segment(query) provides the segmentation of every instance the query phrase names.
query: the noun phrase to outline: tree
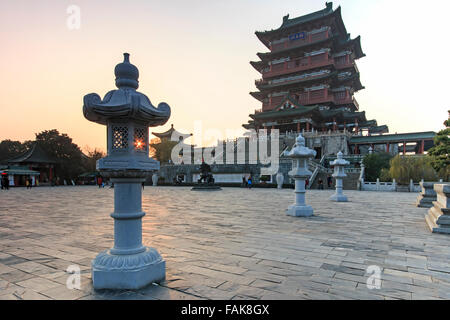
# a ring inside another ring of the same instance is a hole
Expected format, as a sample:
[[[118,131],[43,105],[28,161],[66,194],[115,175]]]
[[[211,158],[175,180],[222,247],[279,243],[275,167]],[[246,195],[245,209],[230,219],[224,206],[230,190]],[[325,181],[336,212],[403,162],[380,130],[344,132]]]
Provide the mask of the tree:
[[[162,163],[168,163],[171,158],[171,154],[173,147],[177,145],[178,142],[164,139],[163,141],[154,139],[150,145],[151,149],[154,149],[150,151],[156,159]]]
[[[376,181],[377,178],[380,178],[382,168],[388,169],[390,166],[390,160],[393,156],[389,153],[385,152],[380,153],[374,153],[366,155],[363,160],[363,163],[365,167],[365,180],[370,181]]]
[[[16,157],[22,154],[28,150],[28,144],[24,143],[22,143],[19,141],[8,140],[4,140],[0,142],[0,162]]]
[[[80,149],[67,134],[60,134],[57,129],[41,131],[40,133],[36,134],[36,141],[49,156],[57,160],[55,171],[56,175],[63,179],[74,179],[81,173],[84,171],[83,165],[82,154]]]
[[[438,175],[448,181],[450,177],[450,137],[450,109],[449,112],[449,119],[443,122],[446,128],[437,133],[434,139],[434,146],[428,150],[428,155],[431,159],[431,164],[438,173]]]
[[[431,164],[430,158],[423,156],[402,156],[398,155],[392,159],[390,163],[389,175],[399,183],[402,184],[408,184],[411,178],[415,182],[419,182],[422,178],[426,181],[437,181],[437,175]]]
[[[88,172],[92,172],[96,171],[96,166],[97,160],[98,160],[106,156],[106,154],[101,150],[96,148],[92,149],[86,146],[87,156],[84,160],[84,167]]]

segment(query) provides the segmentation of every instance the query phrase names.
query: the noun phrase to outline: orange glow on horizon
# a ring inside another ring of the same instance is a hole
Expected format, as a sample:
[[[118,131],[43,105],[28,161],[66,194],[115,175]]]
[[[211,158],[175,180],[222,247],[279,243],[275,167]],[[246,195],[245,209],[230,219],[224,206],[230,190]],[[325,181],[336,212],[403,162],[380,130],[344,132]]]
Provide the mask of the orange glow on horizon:
[[[1,111],[0,141],[7,139],[23,141],[35,139],[35,133],[53,129],[69,135],[82,150],[95,149],[106,151],[106,127],[85,119],[82,112],[83,96],[95,92],[103,98],[107,92],[115,89],[114,66],[123,61],[123,52],[130,52],[130,62],[139,68],[139,91],[147,95],[154,106],[164,101],[171,106],[171,117],[165,126],[150,128],[151,132],[165,132],[173,123],[178,132],[194,133],[195,121],[202,120],[204,132],[209,129],[219,130],[225,137],[227,130],[234,132],[232,138],[244,133],[243,124],[250,120],[249,115],[261,107],[261,102],[250,96],[249,92],[257,91],[254,81],[262,76],[248,62],[259,60],[256,53],[269,51],[255,36],[255,31],[277,29],[288,12],[292,18],[324,9],[324,0],[251,1],[247,0],[211,1],[192,0],[150,1],[99,1],[77,0],[76,5],[80,7],[81,27],[76,30],[69,30],[66,23],[70,2],[53,0],[17,1],[0,1],[0,65]],[[445,0],[412,3],[406,0],[387,1],[334,0],[334,9],[341,5],[344,24],[353,38],[360,35],[362,48],[367,56],[356,61],[365,89],[356,93],[355,97],[368,120],[375,119],[379,125],[388,124],[390,133],[442,130],[448,111],[446,68],[442,54],[450,51],[450,42],[445,41],[450,2]],[[434,47],[418,49],[424,39]]]

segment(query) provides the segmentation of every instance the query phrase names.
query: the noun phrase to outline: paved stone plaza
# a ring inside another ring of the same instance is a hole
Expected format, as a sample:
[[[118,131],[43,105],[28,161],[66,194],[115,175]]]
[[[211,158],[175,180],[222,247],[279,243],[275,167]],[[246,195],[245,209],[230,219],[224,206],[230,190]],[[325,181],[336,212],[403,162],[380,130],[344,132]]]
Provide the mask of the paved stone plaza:
[[[113,245],[113,220],[109,215],[113,210],[113,190],[87,186],[83,187],[42,187],[29,190],[18,188],[0,192],[0,299],[450,299],[450,236],[433,234],[427,229],[424,217],[427,209],[414,207],[417,193],[389,193],[346,191],[350,203],[336,203],[328,200],[335,190],[313,190],[307,192],[307,203],[313,205],[315,217],[297,218],[285,215],[285,208],[294,201],[293,190],[225,188],[218,192],[195,192],[183,187],[144,187],[143,206],[147,214],[143,220],[143,243],[158,249],[167,263],[167,280],[159,285],[152,285],[137,292],[129,291],[116,292],[104,291],[94,292],[91,285],[90,262],[99,252]],[[382,289],[368,290],[366,268],[372,264],[382,268]],[[67,267],[75,264],[81,267],[81,289],[66,289]]]

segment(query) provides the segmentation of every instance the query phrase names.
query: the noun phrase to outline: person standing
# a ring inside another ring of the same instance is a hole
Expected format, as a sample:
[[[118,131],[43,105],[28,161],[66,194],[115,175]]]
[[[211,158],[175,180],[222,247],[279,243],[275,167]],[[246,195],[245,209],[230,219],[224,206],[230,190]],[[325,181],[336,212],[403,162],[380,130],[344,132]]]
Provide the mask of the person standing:
[[[248,184],[248,188],[251,189],[252,187],[252,179],[251,175],[248,179],[247,184]]]
[[[243,176],[242,179],[242,185],[244,188],[247,187],[247,182],[245,176]]]
[[[324,188],[323,184],[323,180],[320,178],[319,177],[318,184],[318,188],[319,190],[323,190]]]
[[[327,178],[327,183],[328,189],[332,188],[332,183],[333,181],[331,176],[330,174]]]

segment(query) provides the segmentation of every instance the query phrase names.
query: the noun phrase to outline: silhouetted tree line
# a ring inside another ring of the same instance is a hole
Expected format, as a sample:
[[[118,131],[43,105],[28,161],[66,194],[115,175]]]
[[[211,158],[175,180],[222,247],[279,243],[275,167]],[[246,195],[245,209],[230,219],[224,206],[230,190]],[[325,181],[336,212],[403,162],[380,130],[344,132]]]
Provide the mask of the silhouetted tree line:
[[[46,130],[36,134],[35,141],[30,140],[22,142],[7,139],[0,142],[0,163],[6,164],[8,160],[20,156],[32,148],[33,144],[36,143],[53,159],[57,162],[55,166],[55,175],[62,179],[76,179],[82,173],[95,171],[96,161],[105,156],[101,150],[95,149],[88,149],[86,156],[81,150],[66,133],[61,134],[55,129],[51,130]]]

